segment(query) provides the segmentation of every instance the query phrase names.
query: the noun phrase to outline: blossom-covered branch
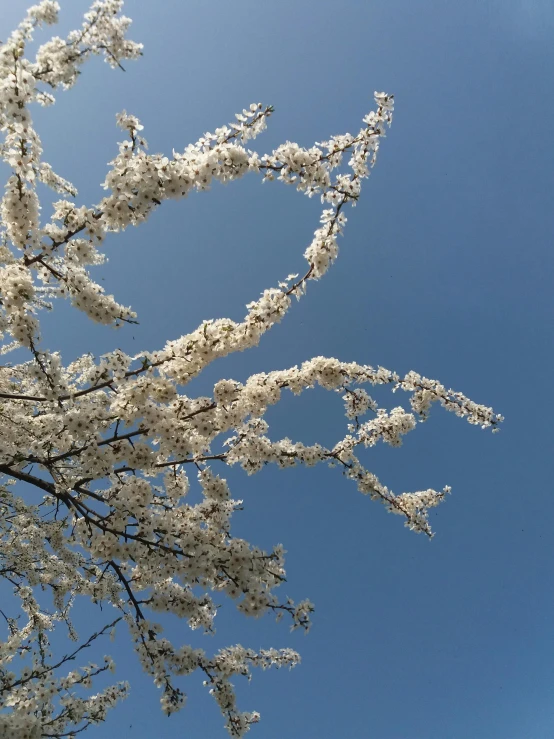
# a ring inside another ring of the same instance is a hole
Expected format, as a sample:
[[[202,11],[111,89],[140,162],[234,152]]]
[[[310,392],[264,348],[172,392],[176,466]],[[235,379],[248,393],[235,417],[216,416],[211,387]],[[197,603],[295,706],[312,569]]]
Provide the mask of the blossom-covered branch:
[[[290,649],[254,651],[235,644],[210,655],[187,644],[172,644],[152,614],[174,614],[191,627],[213,634],[221,599],[228,598],[244,616],[288,618],[292,627],[308,631],[314,604],[277,596],[286,578],[284,549],[280,544],[267,551],[232,534],[231,517],[244,503],[234,499],[221,470],[237,464],[249,475],[272,463],[280,467],[323,464],[338,468],[362,492],[404,518],[408,528],[432,536],[427,514],[451,489],[394,493],[368,469],[362,454],[380,442],[399,447],[404,436],[427,418],[433,402],[476,425],[496,431],[502,416],[435,381],[411,372],[402,377],[392,371],[320,356],[288,369],[252,375],[243,382],[222,378],[207,398],[184,394],[188,383],[219,358],[257,346],[263,336],[291,310],[293,297],[304,297],[308,281],[321,279],[338,256],[338,238],[345,229],[347,207],[356,205],[393,116],[393,95],[375,93],[376,110],[364,116],[359,133],[334,136],[307,149],[289,141],[265,155],[246,147],[265,129],[274,109],[255,102],[236,116],[236,120],[167,155],[149,153],[139,118],[124,111],[115,120],[125,134],[104,180],[105,197],[95,205],[76,204],[77,189],[44,160],[42,145],[29,111],[33,103],[52,104],[54,92],[74,86],[86,60],[99,54],[115,70],[141,55],[141,45],[125,38],[131,21],[121,14],[122,0],[97,0],[86,15],[81,29],[41,44],[33,60],[26,53],[36,29],[57,22],[58,2],[45,0],[30,8],[24,20],[0,49],[0,156],[11,172],[0,205],[0,332],[5,339],[1,353],[27,352],[27,359],[0,368],[0,573],[13,591],[18,615],[2,613],[8,633],[0,648],[0,734],[15,737],[70,737],[105,719],[108,710],[129,691],[125,681],[83,698],[95,677],[116,667],[109,656],[68,672],[66,668],[117,628],[126,627],[141,665],[162,691],[161,708],[169,715],[184,705],[181,677],[198,672],[219,706],[230,734],[240,738],[259,720],[259,713],[239,711],[231,677],[249,675],[252,667],[293,667],[301,658]],[[96,322],[113,326],[136,322],[136,313],[103,291],[90,272],[105,263],[105,236],[142,224],[165,201],[208,190],[213,182],[229,183],[248,175],[280,181],[322,201],[320,221],[306,250],[304,275],[291,274],[248,304],[242,321],[220,318],[207,320],[191,332],[131,356],[118,349],[97,359],[88,354],[65,366],[60,354],[42,344],[40,312],[64,298]],[[332,447],[271,437],[266,412],[288,391],[296,395],[315,386],[341,394],[348,422]],[[49,632],[66,628],[69,640],[79,639],[70,614],[78,598],[111,606],[118,614],[62,657],[53,656]],[[383,385],[408,394],[410,407],[381,408],[363,386]],[[44,220],[36,186],[41,183],[57,193],[51,216]]]

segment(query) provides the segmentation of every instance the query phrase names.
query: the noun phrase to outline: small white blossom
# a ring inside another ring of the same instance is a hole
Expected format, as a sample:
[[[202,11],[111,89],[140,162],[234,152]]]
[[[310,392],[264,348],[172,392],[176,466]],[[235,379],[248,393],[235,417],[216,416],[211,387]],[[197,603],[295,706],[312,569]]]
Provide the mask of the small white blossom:
[[[89,58],[100,54],[112,68],[140,56],[142,46],[126,37],[131,21],[121,14],[122,0],[95,0],[79,29],[41,44],[32,60],[26,57],[36,28],[57,22],[59,3],[45,0],[30,8],[23,21],[0,48],[0,128],[4,139],[0,154],[10,173],[0,202],[0,314],[1,354],[19,350],[14,363],[3,365],[0,386],[4,424],[0,425],[0,556],[19,606],[17,617],[5,615],[5,635],[0,644],[0,738],[74,737],[89,725],[103,723],[109,710],[129,692],[123,682],[95,691],[96,676],[117,670],[113,660],[99,645],[127,630],[142,668],[160,690],[161,710],[168,715],[186,705],[178,678],[198,672],[223,715],[229,734],[241,738],[260,718],[259,713],[239,711],[231,678],[251,675],[251,668],[293,668],[301,659],[292,649],[254,651],[235,644],[212,654],[170,641],[152,614],[171,614],[192,629],[213,634],[222,598],[249,618],[286,618],[292,629],[309,630],[314,606],[307,598],[296,603],[278,592],[286,577],[284,547],[262,549],[232,533],[233,514],[246,504],[234,497],[222,470],[235,464],[251,476],[269,464],[281,467],[327,465],[339,468],[358,490],[402,518],[410,529],[432,536],[427,512],[443,500],[451,488],[395,494],[361,463],[362,450],[382,442],[397,448],[436,402],[474,425],[496,430],[502,419],[493,410],[412,371],[403,377],[386,369],[320,356],[288,369],[253,374],[242,381],[219,379],[208,396],[189,395],[188,384],[216,360],[254,347],[306,292],[308,282],[322,278],[338,257],[338,241],[347,224],[345,210],[357,202],[393,116],[393,95],[375,93],[376,110],[367,114],[357,134],[341,134],[306,148],[288,140],[266,155],[244,147],[264,131],[274,108],[254,102],[231,122],[170,154],[149,154],[139,118],[124,111],[115,117],[126,138],[116,148],[103,184],[105,195],[97,205],[77,205],[77,190],[44,159],[42,144],[31,117],[32,104],[50,105],[56,91],[72,88]],[[314,235],[304,252],[305,269],[266,289],[248,305],[242,322],[224,318],[208,321],[157,349],[130,356],[118,349],[96,358],[87,354],[66,365],[58,353],[42,347],[41,314],[64,298],[96,323],[114,326],[135,321],[137,315],[94,281],[89,268],[105,264],[105,236],[144,223],[165,200],[186,198],[249,175],[290,185],[309,197],[318,196],[324,206]],[[340,393],[349,423],[332,447],[272,436],[266,413],[288,392],[296,396],[314,387]],[[70,619],[74,602],[87,598],[112,615],[90,635],[78,634]],[[411,410],[380,408],[361,385],[382,385],[408,393]],[[57,193],[49,218],[42,215],[38,183]],[[55,655],[61,629],[66,628],[70,649]],[[84,656],[98,654],[96,662],[84,663]]]

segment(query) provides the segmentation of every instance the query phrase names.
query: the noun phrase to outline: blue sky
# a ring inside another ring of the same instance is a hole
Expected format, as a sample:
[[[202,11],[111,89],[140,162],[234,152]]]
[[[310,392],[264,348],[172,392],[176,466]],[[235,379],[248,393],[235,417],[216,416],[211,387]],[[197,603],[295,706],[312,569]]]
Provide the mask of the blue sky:
[[[553,359],[553,128],[554,6],[546,0],[415,0],[232,2],[129,0],[124,8],[134,21],[131,38],[145,43],[145,57],[116,73],[96,59],[86,65],[77,88],[59,95],[55,108],[34,112],[48,162],[79,187],[79,203],[99,202],[107,163],[116,153],[115,112],[125,109],[141,118],[151,150],[172,154],[254,101],[276,106],[267,132],[252,145],[263,152],[288,139],[306,146],[337,133],[357,131],[377,89],[396,94],[396,117],[358,207],[351,211],[338,262],[256,349],[214,364],[193,386],[202,394],[221,376],[243,380],[251,373],[292,366],[318,354],[405,371],[414,369],[493,407],[507,418],[500,434],[494,436],[436,409],[400,449],[376,448],[364,460],[396,492],[452,485],[453,494],[431,517],[436,536],[431,542],[404,529],[401,520],[360,495],[336,470],[266,470],[248,479],[234,469],[228,475],[233,495],[244,500],[245,511],[235,516],[235,533],[267,548],[281,541],[288,551],[286,594],[316,602],[311,635],[289,634],[286,625],[240,618],[228,607],[222,609],[216,637],[202,638],[173,622],[171,635],[209,650],[237,642],[251,647],[292,646],[302,652],[303,664],[290,673],[256,673],[251,684],[237,682],[240,706],[263,713],[251,737],[321,739],[550,739],[554,734],[554,601],[552,575],[554,503],[550,376]],[[244,316],[244,305],[291,272],[303,270],[302,254],[318,222],[319,204],[277,183],[262,185],[254,176],[160,208],[145,226],[108,239],[109,263],[101,272],[108,290],[138,311],[140,323],[117,332],[94,326],[64,306],[45,322],[45,344],[69,360],[86,351],[153,349],[210,318]],[[90,738],[225,737],[219,712],[196,676],[187,681],[188,708],[168,720],[159,713],[158,695],[123,642],[115,650],[121,672],[133,675],[133,695]],[[288,398],[270,412],[273,433],[328,445],[345,433],[340,397],[315,391],[296,399]],[[2,10],[1,39],[19,19],[28,2],[14,0]],[[87,3],[64,2],[60,35],[75,24]],[[383,392],[377,398],[391,407],[407,400]],[[82,615],[96,623],[96,610]]]

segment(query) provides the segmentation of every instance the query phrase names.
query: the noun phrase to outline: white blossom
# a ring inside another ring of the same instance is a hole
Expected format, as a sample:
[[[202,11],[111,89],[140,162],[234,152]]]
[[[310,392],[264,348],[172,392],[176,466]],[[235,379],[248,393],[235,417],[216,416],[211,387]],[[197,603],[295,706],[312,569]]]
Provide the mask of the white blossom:
[[[403,377],[389,370],[318,356],[292,368],[254,374],[244,380],[220,379],[209,396],[186,395],[188,383],[219,358],[254,347],[306,292],[307,282],[322,278],[339,255],[338,238],[346,228],[346,206],[356,204],[393,116],[393,96],[375,92],[376,110],[366,115],[359,133],[338,135],[307,148],[288,141],[265,154],[244,146],[264,131],[274,108],[254,102],[226,124],[169,154],[149,154],[139,118],[123,110],[115,121],[126,137],[109,164],[102,201],[94,205],[76,204],[77,190],[44,159],[41,141],[29,114],[33,103],[51,104],[55,91],[72,87],[89,57],[99,55],[114,69],[141,55],[141,45],[125,38],[131,21],[121,14],[122,0],[94,1],[80,29],[41,44],[32,60],[27,49],[37,28],[57,22],[59,3],[46,0],[30,8],[24,20],[0,48],[0,155],[10,172],[0,204],[0,333],[6,337],[1,353],[19,349],[26,359],[0,368],[0,396],[5,423],[0,426],[0,548],[3,572],[20,606],[16,616],[7,616],[0,652],[0,738],[66,737],[105,720],[108,710],[129,693],[125,681],[91,693],[97,675],[118,670],[109,654],[83,664],[108,637],[127,630],[140,664],[161,692],[161,710],[170,715],[186,704],[180,678],[198,672],[221,710],[230,735],[242,737],[261,715],[239,710],[231,678],[250,675],[251,668],[294,667],[301,659],[295,651],[229,646],[210,656],[186,643],[173,644],[152,615],[174,614],[192,628],[213,634],[221,601],[228,599],[245,617],[286,617],[293,629],[309,630],[314,606],[308,598],[297,603],[277,593],[286,576],[283,545],[264,550],[232,533],[232,517],[246,503],[234,497],[222,470],[237,464],[249,475],[267,465],[339,467],[359,490],[403,518],[407,527],[432,536],[426,513],[444,499],[450,488],[395,494],[367,469],[360,456],[381,441],[397,448],[436,402],[472,424],[496,430],[502,419],[493,410],[412,371]],[[208,190],[213,182],[229,183],[247,175],[283,182],[324,204],[319,223],[305,251],[305,274],[291,274],[250,302],[240,323],[226,318],[204,321],[194,331],[131,357],[119,349],[96,358],[86,354],[66,366],[57,352],[42,346],[40,312],[63,298],[96,322],[114,326],[135,321],[137,315],[94,282],[89,269],[105,263],[104,237],[144,222],[163,202]],[[341,394],[348,423],[332,446],[272,437],[266,411],[289,392],[296,396],[314,386]],[[93,634],[81,637],[71,622],[72,605],[80,598],[110,606],[115,617],[102,622]],[[362,385],[385,385],[408,394],[410,407],[381,408]],[[41,216],[38,182],[58,193],[50,217]],[[54,656],[51,633],[66,628],[70,650]]]

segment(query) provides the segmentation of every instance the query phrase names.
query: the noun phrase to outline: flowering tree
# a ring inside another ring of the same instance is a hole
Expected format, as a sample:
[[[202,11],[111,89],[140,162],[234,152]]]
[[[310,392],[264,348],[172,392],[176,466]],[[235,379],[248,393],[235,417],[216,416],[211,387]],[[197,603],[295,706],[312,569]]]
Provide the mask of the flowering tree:
[[[475,425],[496,430],[503,417],[436,382],[411,371],[404,377],[385,369],[320,356],[293,368],[252,375],[243,383],[222,378],[209,397],[191,397],[183,392],[189,381],[216,359],[257,345],[263,335],[289,311],[293,298],[303,297],[308,281],[321,279],[338,255],[337,239],[345,227],[347,205],[355,205],[392,117],[393,96],[375,93],[376,110],[366,115],[358,135],[338,135],[307,150],[289,142],[262,156],[244,146],[264,130],[273,108],[255,104],[235,117],[237,122],[216,129],[171,157],[149,154],[138,118],[123,111],[116,120],[126,135],[104,181],[106,196],[95,206],[75,205],[76,189],[43,160],[41,142],[29,114],[30,103],[53,104],[52,90],[74,86],[85,60],[99,54],[114,68],[141,55],[141,45],[124,38],[131,20],[119,14],[123,0],[101,0],[93,4],[80,30],[41,45],[32,61],[24,55],[35,28],[57,22],[58,3],[45,0],[34,7],[0,50],[0,118],[4,139],[0,153],[11,171],[1,203],[0,329],[7,338],[1,353],[16,352],[16,362],[0,367],[1,426],[0,431],[0,573],[19,601],[20,615],[5,614],[5,640],[0,643],[0,737],[66,737],[104,720],[108,709],[129,691],[123,681],[91,696],[87,689],[96,675],[115,668],[110,657],[71,670],[69,665],[116,628],[127,629],[142,667],[162,690],[161,709],[169,715],[184,704],[179,677],[198,670],[222,712],[229,734],[241,737],[260,715],[238,711],[231,678],[249,674],[252,667],[295,666],[300,656],[291,649],[254,651],[234,645],[213,654],[168,640],[152,617],[155,612],[176,614],[192,628],[213,632],[217,601],[227,596],[245,616],[273,615],[288,618],[294,628],[309,629],[312,603],[278,599],[277,589],[285,577],[283,547],[265,551],[231,534],[230,519],[238,504],[218,470],[237,463],[250,475],[269,463],[282,467],[323,464],[339,468],[362,492],[403,518],[409,529],[432,536],[426,513],[443,500],[449,488],[394,494],[358,459],[358,449],[383,442],[394,446],[426,416],[435,401]],[[171,340],[159,349],[130,356],[118,350],[95,359],[88,354],[65,366],[60,355],[42,345],[39,315],[56,299],[65,298],[95,321],[112,327],[135,322],[136,315],[93,281],[88,269],[105,261],[101,248],[106,234],[139,225],[165,200],[209,189],[212,181],[229,182],[251,173],[292,185],[309,196],[318,195],[324,204],[320,223],[304,254],[307,264],[304,276],[291,275],[249,304],[243,321],[206,320],[194,332]],[[316,385],[342,394],[348,421],[346,432],[332,448],[270,437],[265,412],[286,391],[296,395]],[[71,610],[78,596],[112,606],[113,612],[92,635],[78,636],[71,622]],[[408,393],[411,410],[379,408],[362,385],[383,385]],[[60,194],[49,220],[40,220],[38,182]],[[76,643],[65,655],[55,655],[48,634],[59,627]],[[197,502],[187,502],[191,473],[197,488]]]

